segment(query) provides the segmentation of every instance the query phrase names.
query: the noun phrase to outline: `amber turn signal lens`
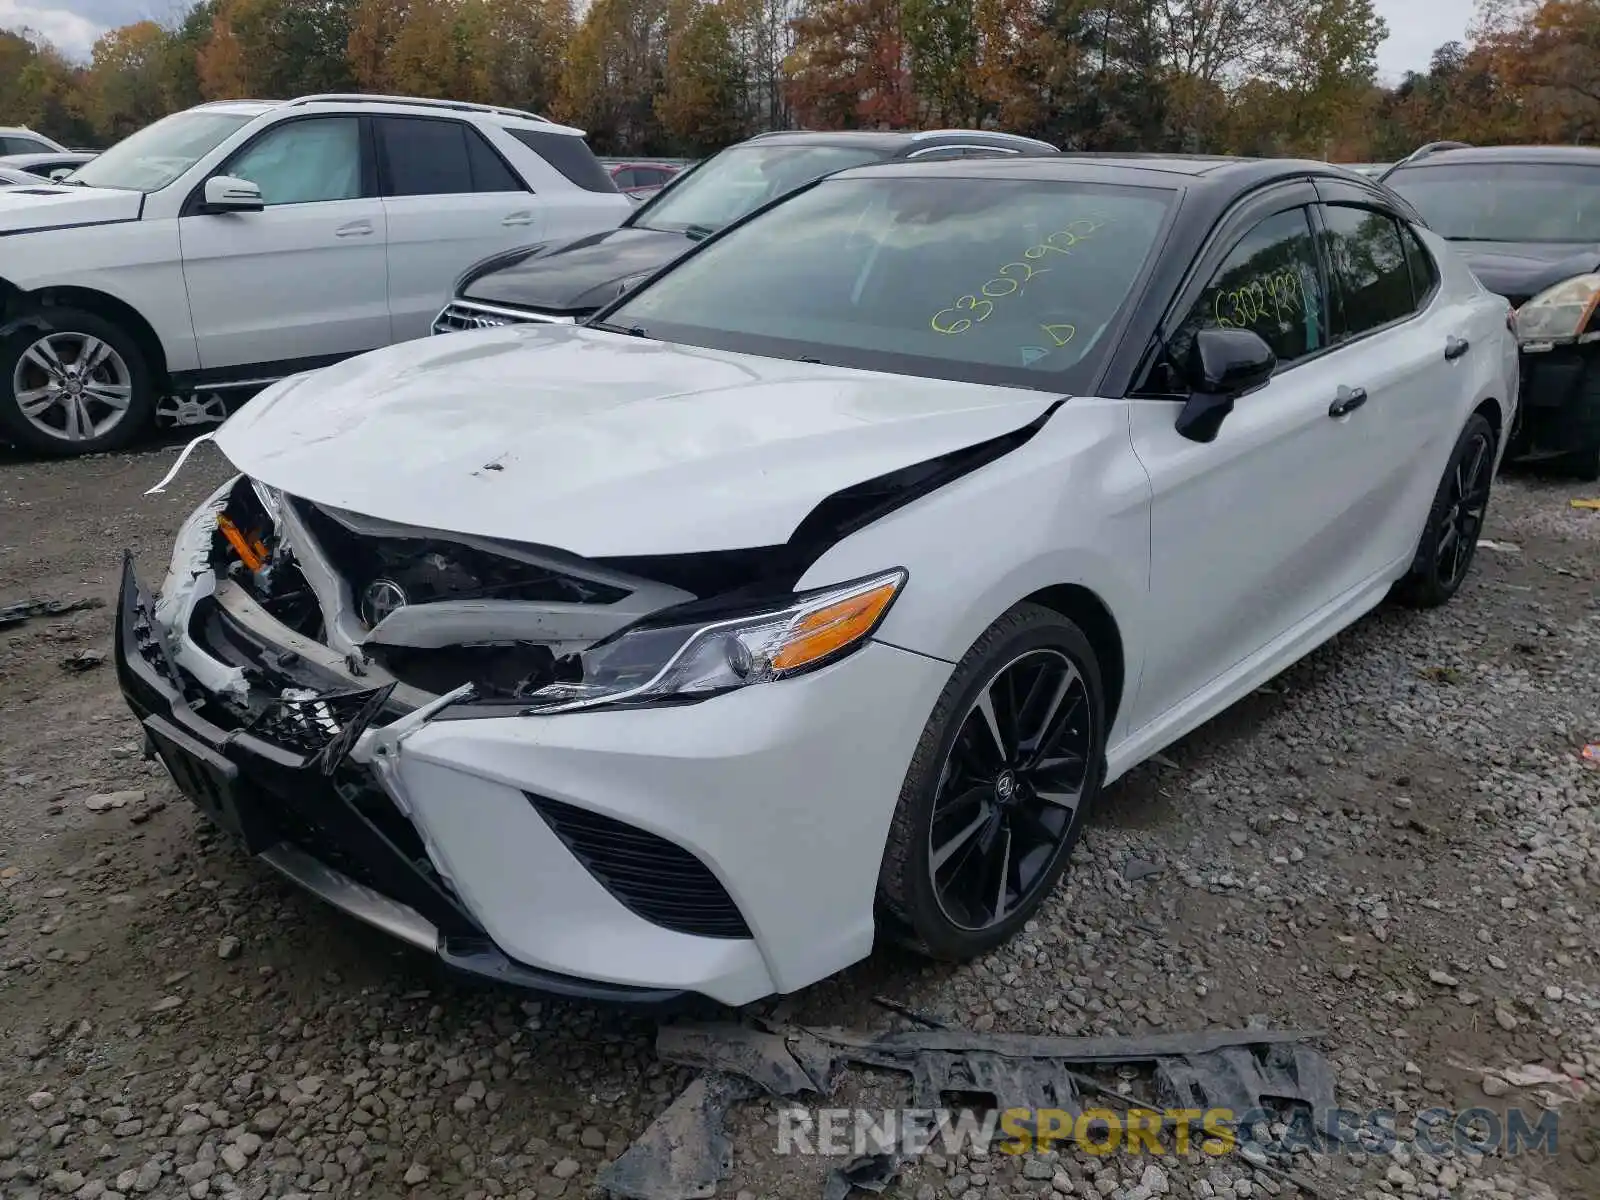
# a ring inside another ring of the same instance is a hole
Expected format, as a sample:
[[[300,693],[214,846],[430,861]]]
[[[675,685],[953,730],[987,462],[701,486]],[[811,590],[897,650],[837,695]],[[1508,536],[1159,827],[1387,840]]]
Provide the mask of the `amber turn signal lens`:
[[[783,646],[771,660],[773,670],[787,671],[813,664],[867,636],[875,627],[902,584],[904,576],[882,583],[866,591],[807,613],[797,619],[785,636]]]

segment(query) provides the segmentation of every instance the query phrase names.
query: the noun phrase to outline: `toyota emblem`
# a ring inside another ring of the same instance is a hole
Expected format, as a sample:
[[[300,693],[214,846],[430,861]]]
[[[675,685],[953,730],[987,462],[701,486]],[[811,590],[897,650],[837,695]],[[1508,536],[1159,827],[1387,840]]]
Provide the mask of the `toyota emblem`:
[[[363,591],[361,605],[362,616],[369,626],[375,626],[391,614],[409,603],[406,592],[392,580],[380,578],[370,583]]]

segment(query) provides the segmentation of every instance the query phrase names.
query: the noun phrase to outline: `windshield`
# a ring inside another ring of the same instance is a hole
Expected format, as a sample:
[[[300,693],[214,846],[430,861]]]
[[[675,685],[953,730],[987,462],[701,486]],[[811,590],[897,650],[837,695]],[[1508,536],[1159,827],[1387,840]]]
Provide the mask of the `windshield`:
[[[663,193],[655,204],[640,212],[634,226],[673,232],[697,229],[710,233],[720,229],[775,198],[833,172],[882,160],[886,152],[875,148],[828,145],[761,146],[757,144],[732,147],[722,152]]]
[[[170,115],[118,142],[67,178],[70,183],[151,193],[166,187],[232,134],[254,118],[250,113],[193,110]]]
[[[1387,184],[1412,203],[1432,229],[1450,240],[1509,242],[1600,243],[1600,168],[1580,165],[1524,163],[1455,163],[1401,168],[1388,177]]]
[[[1159,189],[1045,181],[874,174],[824,181],[710,243],[602,316],[599,325],[680,343],[930,377],[1081,391],[1107,349],[1108,337],[1163,229],[1174,193]]]

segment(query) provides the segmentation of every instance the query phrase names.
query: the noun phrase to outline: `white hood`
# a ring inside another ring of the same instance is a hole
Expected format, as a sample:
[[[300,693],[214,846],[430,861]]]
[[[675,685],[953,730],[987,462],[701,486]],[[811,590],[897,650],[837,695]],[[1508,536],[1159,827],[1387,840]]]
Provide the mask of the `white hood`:
[[[0,190],[0,235],[139,219],[143,197],[140,193],[126,190],[54,185],[40,178],[37,186],[24,185]]]
[[[829,367],[679,346],[573,326],[513,326],[413,341],[282,382],[245,406],[219,429],[215,442],[238,469],[268,485],[319,504],[407,525],[546,545],[589,556],[626,556],[754,547],[783,543],[817,502],[841,488],[1018,429],[1043,413],[1056,397],[1031,390],[964,384]]]

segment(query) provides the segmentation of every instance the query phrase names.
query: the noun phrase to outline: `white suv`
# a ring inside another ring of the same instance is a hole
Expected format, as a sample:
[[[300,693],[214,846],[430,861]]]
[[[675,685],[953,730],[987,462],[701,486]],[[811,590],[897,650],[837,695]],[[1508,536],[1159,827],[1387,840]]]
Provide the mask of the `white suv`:
[[[633,210],[577,131],[520,110],[402,97],[318,94],[284,102],[230,101],[207,104],[167,117],[117,144],[62,183],[0,191],[0,436],[44,453],[84,453],[122,446],[155,418],[180,425],[214,420],[268,382],[428,332],[460,273],[487,255],[548,239],[567,239],[614,227]]]
[[[66,152],[67,148],[47,137],[25,126],[0,126],[0,156],[41,153]]]

